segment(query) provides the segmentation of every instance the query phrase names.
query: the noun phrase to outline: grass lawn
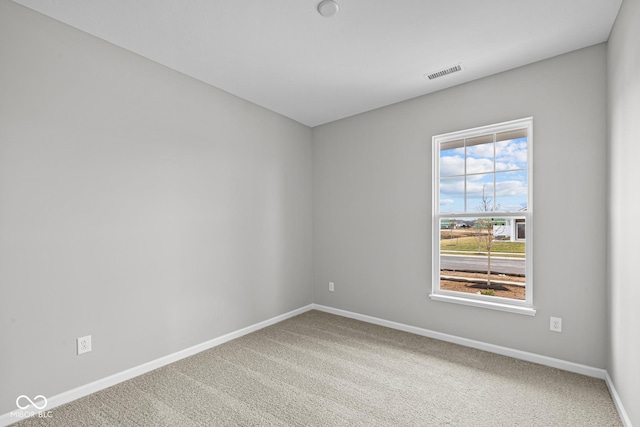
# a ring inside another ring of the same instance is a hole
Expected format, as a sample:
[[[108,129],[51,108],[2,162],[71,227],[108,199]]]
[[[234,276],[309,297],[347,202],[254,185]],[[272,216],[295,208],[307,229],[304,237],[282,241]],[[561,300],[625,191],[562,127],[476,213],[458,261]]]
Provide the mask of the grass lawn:
[[[482,242],[478,245],[478,238],[471,236],[466,237],[455,237],[452,239],[441,239],[440,246],[441,251],[459,251],[476,253],[481,252],[486,252],[486,247]],[[517,254],[525,254],[525,242],[493,241],[491,247],[491,251],[494,252],[508,253],[516,255]]]

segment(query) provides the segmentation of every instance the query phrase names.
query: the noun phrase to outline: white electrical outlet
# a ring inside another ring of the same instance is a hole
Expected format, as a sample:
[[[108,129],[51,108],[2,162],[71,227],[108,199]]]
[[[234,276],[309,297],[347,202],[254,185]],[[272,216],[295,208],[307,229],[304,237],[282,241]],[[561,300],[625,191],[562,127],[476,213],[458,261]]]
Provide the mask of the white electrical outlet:
[[[562,319],[560,318],[554,317],[550,317],[550,330],[556,332],[562,332]]]
[[[334,282],[329,282],[329,291],[334,292]]]
[[[91,341],[91,335],[88,335],[88,336],[77,338],[77,354],[80,355],[91,351],[92,350]]]

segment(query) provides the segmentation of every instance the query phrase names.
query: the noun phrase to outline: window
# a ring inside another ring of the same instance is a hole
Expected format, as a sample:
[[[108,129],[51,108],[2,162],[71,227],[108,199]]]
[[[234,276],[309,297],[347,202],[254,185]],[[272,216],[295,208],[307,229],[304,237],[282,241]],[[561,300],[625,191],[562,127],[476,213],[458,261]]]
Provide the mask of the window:
[[[433,288],[430,297],[435,300],[465,304],[525,314],[534,315],[532,288],[532,166],[532,117],[433,137],[433,243]]]
[[[516,227],[515,232],[516,236],[516,240],[525,240],[525,231],[526,229],[525,224],[525,220],[523,219],[516,219],[515,221]]]

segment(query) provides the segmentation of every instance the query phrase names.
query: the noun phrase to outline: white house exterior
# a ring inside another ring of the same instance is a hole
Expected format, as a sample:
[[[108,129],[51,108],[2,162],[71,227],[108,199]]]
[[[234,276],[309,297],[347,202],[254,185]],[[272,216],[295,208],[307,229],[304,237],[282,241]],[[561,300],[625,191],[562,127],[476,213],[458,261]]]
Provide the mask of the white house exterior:
[[[494,226],[494,238],[500,240],[507,240],[515,242],[520,241],[524,242],[526,237],[525,234],[525,217],[517,217],[513,218],[505,218],[505,225],[498,225]]]

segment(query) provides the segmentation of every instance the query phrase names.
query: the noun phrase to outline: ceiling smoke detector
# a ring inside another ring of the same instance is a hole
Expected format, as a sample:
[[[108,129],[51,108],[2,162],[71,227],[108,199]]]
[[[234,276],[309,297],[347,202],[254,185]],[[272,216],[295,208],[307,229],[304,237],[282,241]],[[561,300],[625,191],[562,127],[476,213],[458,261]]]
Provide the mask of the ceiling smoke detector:
[[[452,74],[453,73],[458,72],[462,70],[462,64],[456,64],[456,65],[430,73],[423,75],[430,80],[433,80],[437,78]]]
[[[339,8],[338,4],[332,0],[323,0],[318,4],[317,9],[319,14],[324,17],[330,17],[334,15],[338,12]]]

